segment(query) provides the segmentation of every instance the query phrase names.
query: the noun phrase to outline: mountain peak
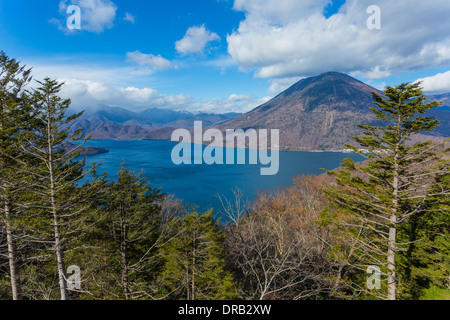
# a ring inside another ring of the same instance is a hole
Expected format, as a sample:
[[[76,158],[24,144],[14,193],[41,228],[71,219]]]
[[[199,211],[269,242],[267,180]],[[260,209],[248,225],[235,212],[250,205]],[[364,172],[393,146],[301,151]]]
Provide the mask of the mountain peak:
[[[360,112],[362,107],[372,102],[372,92],[379,92],[378,90],[346,74],[332,71],[312,77],[302,79],[280,94],[265,104],[259,107],[264,110],[286,105],[296,105],[304,110],[311,111],[322,107],[334,105],[340,105],[342,110],[352,109],[356,109]]]
[[[298,92],[304,95],[310,95],[314,96],[320,93],[324,94],[324,93],[337,96],[344,92],[350,92],[353,87],[359,90],[363,90],[371,96],[371,92],[374,91],[378,92],[378,90],[346,74],[333,71],[326,72],[314,77],[306,78],[299,81],[285,91],[280,94],[284,96],[294,94]]]
[[[312,77],[302,79],[271,100],[253,110],[226,123],[222,127],[232,128],[279,129],[282,149],[295,150],[326,149],[343,146],[350,141],[349,135],[356,135],[360,132],[356,124],[366,124],[373,120],[373,115],[369,108],[373,105],[372,92],[379,92],[378,90],[346,74],[332,71]]]
[[[352,77],[344,73],[339,72],[335,71],[327,71],[329,72],[325,72],[315,77],[333,76],[336,77],[343,77],[350,78],[354,79]]]
[[[345,143],[353,143],[351,136],[357,136],[361,134],[360,124],[380,124],[370,109],[374,106],[372,93],[375,92],[383,96],[382,92],[344,73],[332,71],[323,73],[317,76],[302,79],[271,100],[251,111],[221,125],[220,129],[280,129],[280,145],[282,150],[313,150],[344,149]],[[443,124],[440,131],[443,135],[448,136],[449,112],[443,107],[427,113],[430,117],[439,114],[439,118]],[[450,94],[443,94],[429,98],[440,100],[447,104],[450,99]]]

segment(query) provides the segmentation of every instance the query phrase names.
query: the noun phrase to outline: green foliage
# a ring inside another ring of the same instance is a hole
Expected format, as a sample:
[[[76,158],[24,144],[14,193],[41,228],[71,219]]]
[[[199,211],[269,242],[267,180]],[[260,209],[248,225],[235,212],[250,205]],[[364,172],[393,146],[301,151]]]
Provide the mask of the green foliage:
[[[231,273],[225,270],[225,262],[223,252],[224,235],[212,216],[211,211],[201,214],[194,209],[178,222],[175,237],[162,248],[162,253],[165,263],[159,281],[165,289],[162,294],[174,299],[201,300],[221,300],[234,299],[238,297]]]
[[[20,218],[22,213],[14,203],[17,203],[17,194],[23,187],[20,183],[24,176],[23,173],[19,172],[16,165],[17,159],[23,160],[23,153],[14,146],[21,132],[26,130],[28,122],[31,118],[31,108],[25,90],[26,85],[31,81],[31,69],[27,69],[14,59],[10,59],[2,50],[0,53],[0,237],[5,237],[5,241],[0,241],[1,249],[6,248],[7,254],[2,255],[0,259],[0,265],[3,265],[7,261],[9,268],[8,272],[11,283],[12,298],[16,299],[20,298],[20,285],[19,274],[22,244],[18,240],[20,237],[20,233],[17,229],[17,223]]]
[[[402,276],[406,283],[403,294],[405,298],[419,299],[430,288],[448,290],[450,283],[450,196],[439,193],[442,186],[446,189],[450,189],[450,174],[445,175],[437,178],[436,184],[434,184],[429,192],[434,195],[428,199],[429,208],[416,214],[411,218],[410,223],[401,230],[403,236],[408,239],[411,243],[407,251],[401,254]]]
[[[358,269],[361,273],[370,265],[378,265],[391,284],[389,298],[395,298],[397,280],[395,276],[397,252],[408,249],[409,244],[399,242],[397,230],[407,225],[413,215],[425,210],[426,199],[429,198],[428,188],[430,181],[440,174],[448,172],[448,161],[442,161],[442,154],[436,153],[431,142],[412,143],[411,140],[415,134],[432,130],[439,125],[438,121],[432,118],[421,116],[424,112],[441,104],[436,101],[425,103],[426,99],[420,87],[420,83],[412,84],[405,83],[395,87],[387,87],[383,96],[373,93],[374,103],[379,107],[371,109],[379,120],[383,122],[383,126],[359,125],[363,132],[362,137],[353,137],[359,146],[348,146],[353,152],[366,156],[369,160],[362,164],[356,164],[352,159],[345,159],[342,164],[343,168],[336,171],[328,171],[328,174],[336,179],[337,188],[328,188],[324,191],[330,197],[332,210],[324,211],[322,215],[323,223],[335,225],[344,242],[343,246],[346,266]],[[358,291],[367,292],[364,281],[359,280],[356,286]],[[377,295],[382,298],[387,297],[381,290]],[[438,188],[445,188],[440,182]]]
[[[435,287],[437,286],[433,286],[428,289],[424,290],[424,293],[420,300],[450,300],[450,289],[446,289]]]
[[[5,274],[1,274],[0,277],[0,300],[9,300],[10,298],[10,285],[9,281],[5,276]]]
[[[39,87],[33,91],[29,98],[32,103],[34,115],[30,125],[30,130],[22,132],[17,148],[22,149],[29,159],[22,164],[27,174],[27,179],[23,180],[29,203],[27,203],[28,219],[26,223],[33,226],[33,238],[40,243],[46,243],[46,246],[39,248],[37,255],[52,265],[49,252],[53,252],[54,259],[58,261],[56,267],[59,287],[61,292],[61,299],[67,299],[66,279],[66,265],[65,254],[74,250],[80,245],[79,239],[85,231],[91,218],[95,211],[93,207],[93,198],[102,183],[101,179],[81,186],[81,180],[89,175],[95,178],[96,163],[89,170],[85,169],[85,160],[78,160],[83,144],[89,139],[84,137],[80,131],[70,135],[67,125],[82,114],[67,116],[67,111],[70,105],[70,99],[63,99],[58,96],[63,84],[47,78],[42,82],[38,81]],[[35,270],[47,270],[38,268]]]
[[[150,182],[143,178],[141,174],[136,174],[129,170],[122,168],[118,174],[117,180],[106,185],[97,205],[101,207],[95,226],[90,230],[83,240],[100,249],[91,250],[91,262],[100,267],[91,268],[91,275],[94,283],[102,283],[102,298],[137,299],[143,299],[151,297],[152,293],[148,284],[152,283],[158,262],[157,255],[159,245],[163,240],[161,236],[162,217],[161,212],[161,204],[165,197],[159,190],[151,187]],[[89,291],[99,293],[95,287],[90,286]],[[80,256],[82,265],[87,265]]]

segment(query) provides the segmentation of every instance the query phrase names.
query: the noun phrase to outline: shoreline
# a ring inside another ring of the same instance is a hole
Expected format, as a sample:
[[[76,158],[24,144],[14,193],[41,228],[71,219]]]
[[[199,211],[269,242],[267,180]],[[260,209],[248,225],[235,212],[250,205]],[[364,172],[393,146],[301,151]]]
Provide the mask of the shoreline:
[[[277,151],[282,152],[298,152],[319,153],[323,153],[330,152],[337,153],[356,154],[352,150],[347,148],[339,149],[307,149],[309,147],[304,147],[305,149],[281,148]],[[165,141],[175,143],[180,143],[179,141],[175,141],[168,139],[89,139],[92,141],[152,141]],[[444,141],[447,139],[450,139],[450,137],[441,137],[427,136],[428,139],[419,139],[419,141],[432,141],[436,143],[441,143],[448,144]],[[209,146],[211,145],[211,143],[203,142],[202,145]],[[360,149],[358,150],[366,154],[367,150],[365,149]],[[253,149],[246,147],[244,149],[258,150],[260,149]],[[219,147],[228,148],[225,146],[216,146]],[[233,149],[242,149],[237,147],[236,147]],[[191,142],[193,144],[197,143]],[[271,150],[270,148],[267,150]]]
[[[310,150],[292,149],[280,149],[279,152],[300,152],[321,153],[327,152],[342,153],[354,153],[347,151],[350,149],[314,149]],[[176,141],[164,139],[90,139],[90,141],[165,141],[175,143],[181,143],[178,141]],[[211,144],[205,143],[201,144],[203,145],[208,146]],[[223,146],[223,148],[228,148],[225,146]],[[253,150],[260,150],[258,149],[251,149]],[[193,142],[192,142],[192,144],[197,144]],[[240,148],[234,148],[237,149],[242,149]],[[246,149],[250,149],[251,148],[244,148]],[[267,150],[271,150],[270,148]]]

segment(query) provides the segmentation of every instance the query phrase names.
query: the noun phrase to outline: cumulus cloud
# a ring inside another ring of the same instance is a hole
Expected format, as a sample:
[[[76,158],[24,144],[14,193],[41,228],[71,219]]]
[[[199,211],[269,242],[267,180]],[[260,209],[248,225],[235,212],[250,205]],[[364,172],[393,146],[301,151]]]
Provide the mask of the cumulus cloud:
[[[331,0],[304,0],[300,1],[296,0],[285,0],[281,1],[275,0],[235,0],[233,8],[238,11],[242,11],[246,13],[246,25],[258,25],[267,21],[269,21],[274,24],[280,24],[278,25],[289,23],[296,22],[300,19],[305,18],[314,13],[321,12],[328,4]]]
[[[226,98],[221,99],[217,98],[198,100],[189,95],[165,95],[152,88],[144,88],[112,86],[102,82],[89,80],[69,79],[62,78],[58,80],[65,83],[60,93],[63,98],[70,98],[72,101],[72,107],[77,110],[94,110],[101,107],[108,106],[118,106],[127,109],[137,111],[153,107],[165,109],[178,110],[184,110],[192,112],[223,113],[234,112],[241,113],[249,111],[271,99],[271,97],[265,97],[261,99],[256,98],[250,95],[243,95],[233,94]]]
[[[172,63],[168,60],[159,55],[156,56],[152,54],[146,54],[142,53],[139,51],[136,51],[132,52],[128,52],[127,54],[127,58],[128,60],[137,64],[140,66],[146,66],[153,70],[157,69],[158,70],[162,70],[167,69],[172,67]]]
[[[183,109],[194,102],[193,98],[187,95],[176,95],[170,96],[161,94],[157,90],[150,88],[122,87],[112,86],[99,81],[72,79],[65,79],[63,78],[58,80],[65,83],[61,91],[61,97],[71,98],[73,107],[77,109],[85,109],[96,108],[102,106],[118,106],[134,110],[138,110],[153,107],[172,109]]]
[[[89,80],[105,83],[116,86],[129,86],[130,84],[135,85],[139,83],[143,83],[150,80],[150,76],[153,74],[153,70],[146,68],[136,68],[133,66],[122,67],[111,63],[89,63],[75,62],[66,57],[64,58],[52,58],[53,64],[47,64],[48,61],[34,60],[27,61],[26,64],[33,67],[33,79],[42,80],[46,77],[57,79],[72,78],[70,79]]]
[[[450,92],[450,71],[448,71],[444,73],[435,74],[437,75],[419,79],[415,82],[422,81],[422,88],[423,86],[425,92],[434,93],[445,93]]]
[[[136,111],[154,107],[163,109],[182,110],[193,112],[221,113],[236,112],[241,113],[249,111],[269,100],[272,97],[265,97],[261,99],[255,98],[250,95],[244,95],[232,94],[230,97],[221,99],[215,98],[201,100],[197,100],[189,95],[165,95],[152,88],[144,88],[112,86],[98,81],[60,78],[59,80],[65,83],[60,93],[61,97],[72,99],[72,107],[77,110],[91,110],[106,106],[117,106]]]
[[[229,112],[247,112],[271,98],[259,99],[248,94],[232,94],[225,98],[197,99],[187,94],[180,94],[170,95],[164,94],[153,88],[146,86],[142,87],[137,84],[148,83],[153,81],[150,75],[134,68],[124,68],[104,67],[96,65],[66,65],[62,64],[56,65],[45,65],[37,63],[30,63],[35,66],[33,74],[35,80],[42,80],[47,76],[64,83],[60,95],[64,98],[70,98],[72,102],[71,106],[76,110],[91,110],[106,106],[117,106],[136,111],[147,109],[152,107],[175,110],[183,110],[194,112],[224,113]],[[31,88],[37,85],[33,82]]]
[[[383,78],[397,72],[418,70],[422,68],[443,66],[450,64],[450,18],[450,2],[446,0],[437,0],[430,2],[419,0],[378,0],[376,4],[381,8],[381,30],[371,30],[367,29],[367,21],[370,16],[367,12],[367,8],[374,3],[370,0],[347,0],[337,13],[327,19],[322,12],[331,0],[235,0],[233,9],[245,12],[245,20],[241,21],[239,28],[227,36],[228,52],[242,69],[255,70],[255,76],[260,78],[306,76],[314,75],[327,71],[338,71],[362,75],[367,78]]]
[[[90,110],[106,106],[117,106],[132,110],[141,110],[153,107],[194,112],[222,113],[231,112],[246,112],[268,101],[271,97],[258,98],[249,94],[235,93],[223,98],[196,99],[186,94],[170,95],[164,94],[148,85],[155,81],[149,68],[117,67],[110,64],[104,65],[95,64],[71,63],[46,64],[41,61],[24,61],[28,65],[33,65],[33,71],[34,79],[39,80],[49,77],[64,83],[61,93],[62,97],[71,99],[73,108],[77,110]],[[33,81],[31,88],[37,86]],[[65,58],[61,61],[65,61],[69,58]],[[143,83],[147,84],[142,87]]]
[[[190,27],[186,32],[185,36],[180,40],[176,41],[175,45],[177,52],[183,55],[196,54],[203,54],[206,48],[207,44],[213,41],[220,41],[220,38],[217,34],[206,29],[204,25],[200,26],[201,27],[196,26]]]
[[[100,33],[113,27],[117,10],[117,6],[110,0],[61,0],[59,6],[60,14],[67,18],[66,9],[71,5],[78,5],[81,9],[81,30],[97,33]],[[69,31],[66,27],[66,21],[61,21],[54,18],[49,21],[56,24],[57,24],[60,29],[69,32]]]

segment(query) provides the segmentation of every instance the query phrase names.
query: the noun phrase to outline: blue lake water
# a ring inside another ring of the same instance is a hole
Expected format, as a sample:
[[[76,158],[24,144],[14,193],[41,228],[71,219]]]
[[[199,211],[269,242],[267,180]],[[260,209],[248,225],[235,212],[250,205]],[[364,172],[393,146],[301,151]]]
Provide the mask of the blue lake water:
[[[217,195],[219,194],[231,197],[233,187],[239,187],[248,199],[253,199],[260,191],[273,190],[280,186],[291,186],[293,178],[303,174],[322,174],[321,167],[330,170],[338,167],[343,159],[349,157],[358,161],[363,159],[360,155],[331,152],[312,153],[308,152],[279,152],[279,170],[277,174],[272,176],[264,176],[260,175],[261,164],[255,165],[248,164],[244,165],[208,165],[204,164],[198,165],[175,165],[172,161],[171,156],[172,150],[178,143],[167,141],[149,141],[145,140],[133,141],[99,140],[90,140],[87,145],[103,147],[109,150],[109,153],[91,156],[87,157],[88,162],[96,162],[104,164],[99,169],[99,173],[108,172],[108,177],[115,179],[123,160],[125,167],[136,172],[143,171],[145,177],[149,179],[154,187],[161,187],[163,192],[173,194],[187,203],[198,206],[202,211],[213,207],[218,212],[221,208]]]

